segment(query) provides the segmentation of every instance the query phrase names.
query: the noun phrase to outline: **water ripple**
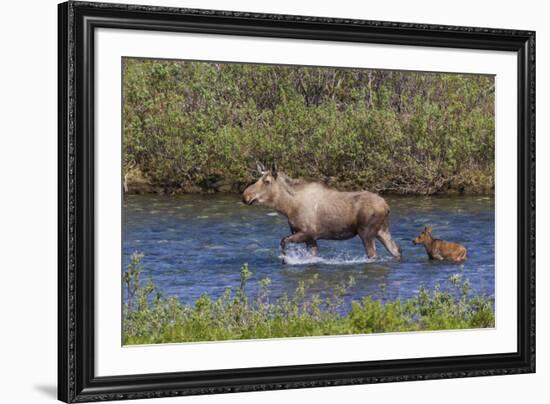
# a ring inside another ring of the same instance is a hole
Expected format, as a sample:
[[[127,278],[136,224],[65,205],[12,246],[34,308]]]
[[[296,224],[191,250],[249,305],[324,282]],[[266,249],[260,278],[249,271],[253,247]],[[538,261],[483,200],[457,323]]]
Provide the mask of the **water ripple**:
[[[240,202],[239,195],[217,195],[184,195],[175,197],[151,195],[130,195],[124,202],[123,243],[123,271],[135,250],[145,253],[143,280],[151,278],[166,295],[176,295],[183,303],[193,303],[203,292],[218,298],[227,287],[238,288],[240,283],[239,268],[248,262],[252,275],[246,291],[252,297],[257,294],[259,281],[267,276],[272,280],[270,294],[272,299],[293,294],[299,283],[315,277],[317,283],[308,293],[331,294],[335,286],[352,276],[357,280],[347,299],[360,299],[366,296],[383,299],[407,298],[417,293],[420,288],[444,284],[451,275],[461,271],[470,281],[472,293],[494,296],[494,197],[386,197],[391,209],[390,226],[393,237],[403,250],[402,261],[394,260],[377,241],[378,259],[368,260],[360,238],[343,241],[319,241],[319,255],[315,258],[301,245],[291,245],[283,261],[278,242],[290,233],[285,217],[261,206],[246,206]],[[425,225],[432,225],[435,237],[464,244],[468,250],[468,259],[463,266],[451,263],[429,261],[423,246],[414,246],[411,242],[421,231]]]

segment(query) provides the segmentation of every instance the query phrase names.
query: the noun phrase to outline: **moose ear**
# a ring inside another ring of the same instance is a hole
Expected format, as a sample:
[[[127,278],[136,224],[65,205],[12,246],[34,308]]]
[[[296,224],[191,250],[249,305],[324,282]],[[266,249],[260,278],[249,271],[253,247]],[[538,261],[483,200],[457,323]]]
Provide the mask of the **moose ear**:
[[[260,162],[255,163],[257,164],[257,171],[262,174],[263,174],[267,171],[266,170],[265,166]]]
[[[271,173],[274,179],[275,178],[276,180],[278,172],[277,169],[276,163],[273,162],[272,165],[271,169]]]

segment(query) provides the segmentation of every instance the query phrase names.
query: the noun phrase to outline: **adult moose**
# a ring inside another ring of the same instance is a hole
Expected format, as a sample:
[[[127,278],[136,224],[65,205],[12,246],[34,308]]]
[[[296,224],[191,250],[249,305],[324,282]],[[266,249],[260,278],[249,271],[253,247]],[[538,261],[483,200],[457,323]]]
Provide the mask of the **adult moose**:
[[[292,234],[282,239],[280,244],[284,256],[288,243],[305,243],[313,256],[318,253],[317,240],[344,240],[359,235],[363,242],[368,258],[376,257],[375,239],[379,240],[393,257],[399,259],[402,251],[392,238],[389,229],[389,219],[390,209],[383,198],[369,191],[351,192],[341,192],[327,187],[319,183],[293,179],[276,169],[275,164],[269,172],[263,165],[258,163],[258,170],[261,174],[260,178],[243,192],[243,202],[248,205],[258,203],[269,207],[286,216]]]

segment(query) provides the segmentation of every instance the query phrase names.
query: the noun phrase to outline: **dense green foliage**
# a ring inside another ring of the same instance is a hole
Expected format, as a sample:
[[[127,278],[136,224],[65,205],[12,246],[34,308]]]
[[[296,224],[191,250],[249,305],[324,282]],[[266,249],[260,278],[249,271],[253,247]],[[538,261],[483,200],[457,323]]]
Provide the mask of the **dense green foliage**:
[[[269,278],[261,279],[258,295],[251,300],[244,291],[252,273],[246,264],[241,268],[241,283],[235,291],[228,288],[220,298],[213,299],[206,295],[201,296],[192,306],[183,304],[175,297],[166,298],[157,292],[151,280],[142,286],[139,280],[141,269],[141,255],[135,254],[123,277],[123,283],[127,286],[123,326],[124,344],[138,344],[289,337],[353,334],[494,327],[495,322],[492,299],[484,297],[470,297],[468,281],[459,273],[450,278],[450,290],[444,291],[437,286],[432,292],[422,288],[416,297],[407,300],[382,303],[369,297],[353,302],[350,312],[345,315],[339,314],[348,288],[353,285],[353,278],[344,284],[335,286],[331,297],[323,299],[316,295],[308,296],[307,288],[313,286],[316,278],[307,283],[301,282],[292,297],[284,296],[274,302],[270,301]]]
[[[494,185],[494,82],[493,76],[332,68],[126,59],[124,65],[124,155],[126,171],[145,178],[154,186],[165,191],[221,190],[239,190],[257,176],[251,170],[256,161],[269,162],[276,161],[281,169],[291,176],[317,179],[342,189],[368,189],[381,192],[414,193],[430,194],[450,190],[464,190],[468,192],[492,192]]]

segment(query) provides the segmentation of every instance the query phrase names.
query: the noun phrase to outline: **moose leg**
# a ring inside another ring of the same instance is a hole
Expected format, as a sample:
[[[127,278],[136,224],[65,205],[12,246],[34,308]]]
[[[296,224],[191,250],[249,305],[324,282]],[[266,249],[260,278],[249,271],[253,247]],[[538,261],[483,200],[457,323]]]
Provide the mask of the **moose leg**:
[[[317,256],[318,252],[318,248],[317,244],[315,240],[310,240],[306,242],[306,244],[312,256]]]
[[[391,237],[391,235],[387,227],[384,226],[378,233],[377,236],[378,240],[381,241],[384,246],[391,255],[395,258],[400,259],[401,257],[401,248],[397,244]]]
[[[371,228],[367,227],[363,227],[365,228],[360,229],[358,233],[359,236],[363,242],[366,253],[369,259],[377,257],[375,241],[376,231],[373,232]]]
[[[283,238],[280,243],[281,249],[284,256],[286,253],[286,247],[288,243],[303,243],[311,240],[309,236],[308,236],[304,233],[298,232]]]
[[[296,232],[296,230],[290,223],[289,221],[289,227],[292,234],[295,234]]]
[[[369,259],[377,257],[375,241],[374,237],[366,236],[365,237],[361,236],[361,238],[363,242],[366,253]]]

